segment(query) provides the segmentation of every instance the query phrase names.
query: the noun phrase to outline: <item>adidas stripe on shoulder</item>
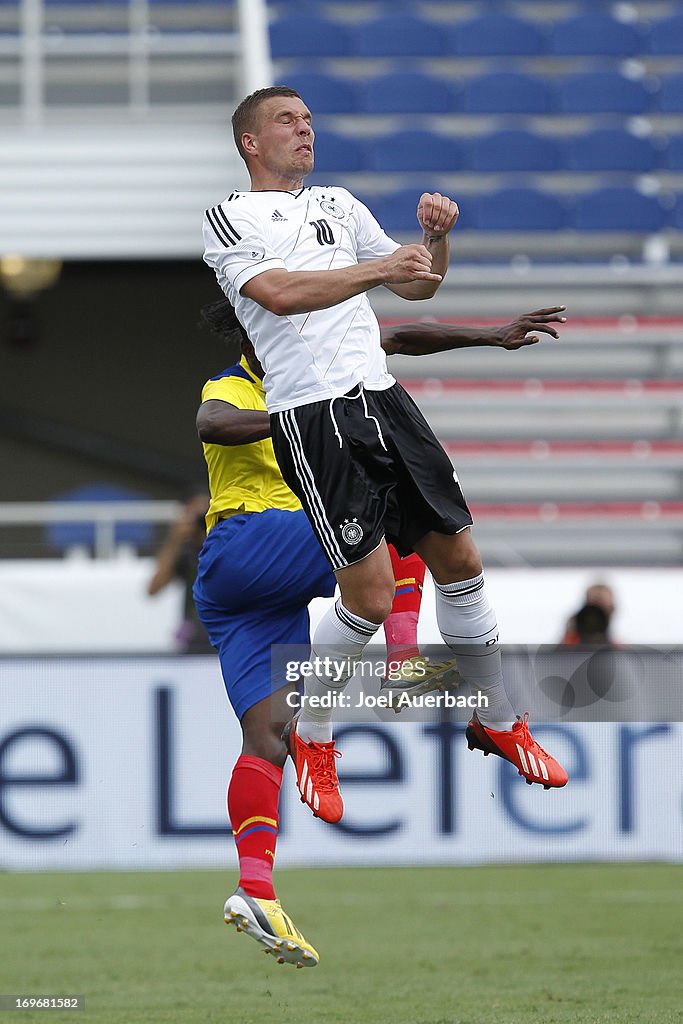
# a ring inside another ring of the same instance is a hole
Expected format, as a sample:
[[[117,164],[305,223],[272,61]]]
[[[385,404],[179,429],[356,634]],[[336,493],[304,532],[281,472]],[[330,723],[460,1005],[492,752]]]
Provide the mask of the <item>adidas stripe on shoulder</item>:
[[[235,246],[242,237],[237,230],[231,223],[223,210],[221,205],[205,210],[205,215],[214,233],[219,241],[226,247]]]

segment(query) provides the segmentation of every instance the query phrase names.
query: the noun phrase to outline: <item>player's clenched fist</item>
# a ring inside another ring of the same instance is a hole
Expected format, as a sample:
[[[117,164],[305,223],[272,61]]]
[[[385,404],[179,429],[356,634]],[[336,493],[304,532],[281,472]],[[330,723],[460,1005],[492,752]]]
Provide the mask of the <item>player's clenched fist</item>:
[[[420,198],[417,209],[417,219],[426,234],[432,236],[444,236],[454,227],[459,215],[459,209],[457,203],[448,197],[437,193],[423,193]]]
[[[384,260],[387,275],[385,283],[390,284],[402,284],[420,280],[441,282],[442,277],[431,272],[432,254],[424,245],[418,244],[403,245],[391,255]]]

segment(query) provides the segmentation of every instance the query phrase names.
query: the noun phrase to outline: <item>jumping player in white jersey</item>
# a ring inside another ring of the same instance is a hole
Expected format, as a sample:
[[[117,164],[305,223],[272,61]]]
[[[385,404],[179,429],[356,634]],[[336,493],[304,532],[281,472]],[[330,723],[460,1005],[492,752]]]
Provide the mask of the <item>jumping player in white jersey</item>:
[[[257,91],[241,102],[233,116],[234,139],[250,175],[251,191],[233,191],[223,203],[206,211],[204,223],[205,257],[251,340],[262,367],[274,449],[283,477],[300,501],[336,575],[342,595],[314,631],[313,652],[324,666],[335,660],[335,680],[324,671],[306,680],[304,709],[286,730],[285,737],[306,801],[321,819],[339,821],[344,809],[336,775],[331,711],[314,700],[346,686],[367,644],[391,610],[395,582],[386,541],[391,540],[401,555],[414,549],[425,561],[435,582],[438,625],[445,643],[455,652],[462,677],[485,696],[489,706],[467,726],[468,744],[511,761],[526,779],[549,788],[565,786],[568,774],[531,736],[526,717],[517,716],[504,690],[496,618],[485,591],[480,555],[471,537],[472,520],[449,459],[414,403],[387,371],[378,325],[366,293],[380,284],[409,301],[433,297],[448,268],[448,236],[459,216],[456,202],[438,193],[423,193],[417,204],[417,219],[423,231],[422,243],[403,246],[387,236],[367,208],[345,189],[303,185],[312,168],[314,135],[310,111],[296,91],[280,86]]]

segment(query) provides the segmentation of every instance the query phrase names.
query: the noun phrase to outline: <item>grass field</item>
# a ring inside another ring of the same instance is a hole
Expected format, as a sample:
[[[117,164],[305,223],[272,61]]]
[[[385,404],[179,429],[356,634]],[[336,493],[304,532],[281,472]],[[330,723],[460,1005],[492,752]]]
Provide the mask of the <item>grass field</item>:
[[[623,1024],[672,1024],[683,1021],[683,867],[667,865],[583,865],[463,868],[281,871],[278,890],[284,905],[322,956],[318,968],[298,970],[263,955],[254,940],[222,925],[222,905],[233,879],[220,872],[49,874],[0,875],[0,994],[83,994],[87,1003],[84,1012],[9,1012],[0,1019],[30,1021],[67,1019],[89,1024],[145,1024],[210,1022],[332,1024]]]

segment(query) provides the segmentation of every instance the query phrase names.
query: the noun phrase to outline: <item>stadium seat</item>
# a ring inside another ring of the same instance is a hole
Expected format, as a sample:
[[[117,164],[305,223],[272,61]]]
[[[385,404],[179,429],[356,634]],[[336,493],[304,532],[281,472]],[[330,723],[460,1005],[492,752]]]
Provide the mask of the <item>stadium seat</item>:
[[[678,134],[669,138],[665,156],[665,164],[668,169],[680,172],[683,171],[683,135]]]
[[[456,139],[422,130],[400,132],[374,139],[369,147],[369,167],[373,170],[383,172],[414,171],[426,171],[435,170],[451,172],[461,171],[465,164],[464,148],[461,142]]]
[[[274,59],[286,57],[337,57],[348,56],[355,52],[355,33],[349,25],[309,13],[295,15],[277,20],[270,25],[271,54]]]
[[[657,94],[657,101],[659,110],[664,113],[683,114],[683,74],[662,76],[659,90]]]
[[[564,113],[613,113],[640,114],[648,109],[650,101],[649,95],[641,81],[627,78],[617,72],[607,71],[575,74],[563,78],[559,84],[559,106]]]
[[[648,41],[650,53],[661,55],[674,55],[683,56],[683,15],[679,14],[653,23],[650,26]]]
[[[418,233],[420,229],[416,214],[418,201],[423,189],[418,186],[367,199],[366,204],[387,233],[391,235],[397,234]]]
[[[551,52],[558,56],[587,55],[622,57],[632,56],[642,50],[642,39],[640,31],[634,24],[622,22],[603,12],[592,11],[555,23],[551,36]]]
[[[416,214],[418,200],[423,191],[438,191],[448,193],[448,188],[436,182],[421,182],[414,186],[389,193],[367,197],[362,200],[387,232],[397,238],[407,234],[417,234],[421,231]],[[467,230],[474,227],[473,209],[477,200],[471,195],[457,198],[460,211],[457,231]]]
[[[566,226],[566,211],[564,205],[556,195],[529,188],[505,188],[479,199],[475,206],[475,227],[480,230],[489,231],[558,231]]]
[[[435,113],[451,113],[455,107],[454,91],[446,81],[417,72],[397,72],[373,79],[366,84],[364,99],[364,110],[369,113],[406,113],[410,112]]]
[[[672,218],[671,222],[673,227],[678,230],[683,230],[683,195],[679,195],[672,210]]]
[[[147,496],[124,487],[107,483],[99,483],[80,486],[57,496],[54,500],[65,504],[99,502],[125,502],[145,500]],[[78,546],[94,548],[96,536],[96,526],[89,522],[64,522],[49,522],[45,528],[45,541],[52,548],[62,551]],[[116,544],[126,543],[138,547],[146,547],[152,545],[154,538],[154,528],[150,522],[124,522],[116,525],[114,539]]]
[[[574,136],[567,142],[567,167],[572,170],[585,171],[617,171],[644,172],[652,170],[659,162],[660,155],[650,138],[637,136],[625,130],[613,129],[601,129]]]
[[[352,172],[364,169],[367,165],[367,157],[365,147],[353,137],[343,136],[336,133],[320,129],[316,132],[315,153],[315,170],[317,174],[333,172]]]
[[[472,139],[469,165],[472,170],[491,172],[516,171],[550,171],[558,169],[560,165],[560,148],[553,139],[522,130],[507,130]]]
[[[636,190],[623,187],[606,187],[577,197],[572,214],[572,226],[585,231],[617,231],[652,232],[660,230],[666,224],[664,210],[656,197],[644,195]]]
[[[314,114],[333,113],[356,113],[360,108],[360,101],[359,90],[355,82],[335,76],[319,72],[309,72],[305,71],[286,75],[286,83],[301,95],[305,102],[314,106]]]
[[[546,38],[536,24],[513,16],[498,12],[484,15],[472,20],[459,23],[452,30],[450,45],[450,52],[459,56],[497,56],[502,55],[519,56],[542,55],[546,48]]]
[[[359,27],[357,55],[366,57],[383,56],[437,56],[445,54],[447,37],[441,25],[404,13],[394,13],[362,23]]]
[[[556,96],[547,79],[514,72],[498,72],[479,76],[467,80],[463,87],[460,105],[463,112],[473,114],[503,113],[541,114],[553,112],[556,108]]]

